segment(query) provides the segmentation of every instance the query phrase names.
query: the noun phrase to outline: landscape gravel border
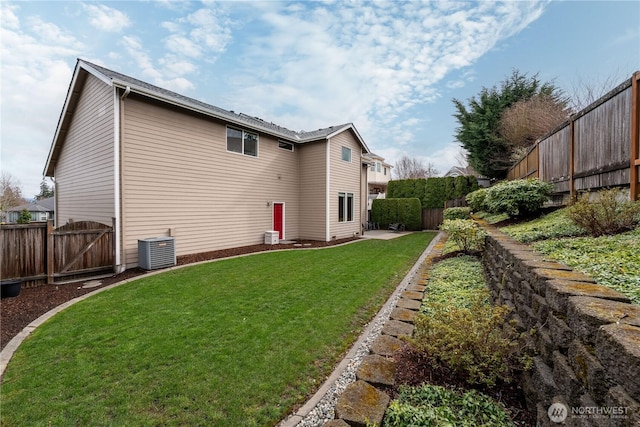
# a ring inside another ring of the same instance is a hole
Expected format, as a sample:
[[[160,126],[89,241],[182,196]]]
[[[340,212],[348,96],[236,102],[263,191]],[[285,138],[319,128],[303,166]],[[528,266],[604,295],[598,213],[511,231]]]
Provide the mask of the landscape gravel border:
[[[371,345],[378,337],[405,289],[414,281],[420,268],[444,234],[440,231],[433,239],[407,274],[373,319],[365,328],[343,360],[339,363],[332,373],[314,395],[300,408],[281,422],[277,427],[319,427],[335,418],[334,408],[340,396],[349,384],[356,381],[356,372],[362,361],[369,354]]]

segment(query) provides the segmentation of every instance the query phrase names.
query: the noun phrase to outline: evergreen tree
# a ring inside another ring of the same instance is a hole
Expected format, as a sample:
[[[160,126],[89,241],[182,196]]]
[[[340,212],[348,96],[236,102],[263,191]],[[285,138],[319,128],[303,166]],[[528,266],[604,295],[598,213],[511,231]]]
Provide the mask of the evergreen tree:
[[[47,198],[53,197],[54,195],[54,191],[53,186],[49,187],[49,186],[45,180],[43,178],[40,184],[40,193],[36,195],[35,196],[35,200],[38,201]]]
[[[468,154],[468,162],[476,171],[485,176],[493,178],[504,178],[511,164],[512,145],[500,134],[500,120],[503,112],[517,102],[521,100],[527,100],[536,95],[543,95],[565,105],[567,101],[562,92],[551,83],[543,83],[538,79],[537,74],[531,77],[514,70],[510,76],[499,85],[501,87],[483,88],[478,95],[468,99],[468,106],[455,98],[453,101],[457,111],[454,115],[460,125],[456,130],[456,137]]]

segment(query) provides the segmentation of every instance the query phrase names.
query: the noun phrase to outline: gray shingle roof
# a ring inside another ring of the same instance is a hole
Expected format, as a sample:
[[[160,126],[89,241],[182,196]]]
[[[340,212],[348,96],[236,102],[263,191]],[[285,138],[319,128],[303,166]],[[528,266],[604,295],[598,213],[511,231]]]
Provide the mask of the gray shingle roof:
[[[7,209],[8,212],[20,212],[25,209],[31,212],[54,212],[54,197],[39,200],[32,203],[29,203]]]
[[[235,124],[242,125],[258,130],[295,142],[309,142],[325,138],[334,133],[350,127],[354,128],[352,122],[307,132],[303,131],[294,131],[270,122],[246,114],[229,111],[148,83],[143,81],[103,67],[84,60],[79,60],[79,62],[105,76],[115,85],[128,86],[135,92],[140,92],[155,96],[168,101],[172,101],[178,105],[193,108],[202,112],[228,121]]]

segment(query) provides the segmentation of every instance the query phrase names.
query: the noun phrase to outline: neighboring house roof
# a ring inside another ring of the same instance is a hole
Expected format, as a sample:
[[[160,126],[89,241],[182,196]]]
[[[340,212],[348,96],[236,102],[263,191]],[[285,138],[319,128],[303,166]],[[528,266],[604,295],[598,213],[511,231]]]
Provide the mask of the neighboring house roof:
[[[6,210],[8,212],[22,212],[25,208],[30,212],[54,212],[54,198],[52,197],[50,198],[42,199],[33,203],[29,203],[18,206],[13,207]]]
[[[82,87],[89,73],[110,86],[124,89],[128,93],[132,92],[162,101],[166,103],[210,116],[234,124],[246,127],[284,139],[291,142],[302,143],[328,139],[346,130],[351,129],[366,153],[370,151],[352,122],[307,132],[303,131],[293,131],[262,119],[241,113],[226,110],[176,93],[108,69],[84,60],[78,59],[55,134],[44,172],[45,176],[53,176],[53,169],[60,151],[74,111],[79,99]]]
[[[484,178],[480,174],[475,171],[471,166],[464,167],[460,166],[454,166],[449,169],[449,171],[443,176],[446,177],[469,176],[474,176],[480,178]]]
[[[371,163],[377,160],[379,161],[386,166],[391,168],[392,166],[384,161],[385,159],[381,156],[371,152],[370,152],[363,154],[363,158]]]

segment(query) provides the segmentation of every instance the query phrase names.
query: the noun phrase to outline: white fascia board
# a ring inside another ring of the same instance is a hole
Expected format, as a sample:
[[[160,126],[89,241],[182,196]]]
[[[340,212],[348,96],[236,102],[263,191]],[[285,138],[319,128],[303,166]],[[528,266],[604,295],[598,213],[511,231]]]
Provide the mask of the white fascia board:
[[[336,130],[330,134],[326,136],[327,140],[345,131],[346,130],[351,129],[354,133],[356,135],[356,139],[357,139],[364,149],[366,153],[370,153],[371,151],[370,150],[357,130],[353,124],[354,123],[350,123],[350,124],[344,126]]]

